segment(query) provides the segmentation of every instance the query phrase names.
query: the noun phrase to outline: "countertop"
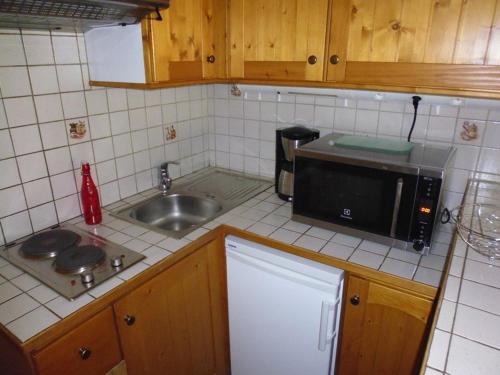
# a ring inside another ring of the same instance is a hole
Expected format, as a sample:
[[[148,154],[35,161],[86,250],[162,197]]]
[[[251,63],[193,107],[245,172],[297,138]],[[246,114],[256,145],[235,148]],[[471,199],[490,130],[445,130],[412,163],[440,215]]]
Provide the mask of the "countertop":
[[[70,220],[72,224],[145,255],[144,260],[94,288],[73,301],[69,301],[0,257],[0,323],[16,336],[20,341],[24,342],[130,279],[182,248],[194,240],[221,224],[232,226],[286,243],[350,262],[433,286],[439,286],[452,234],[445,231],[439,233],[431,255],[423,257],[417,254],[393,248],[357,238],[296,222],[291,220],[291,205],[278,198],[273,187],[199,228],[181,239],[175,239],[110,216],[109,212],[137,202],[158,193],[156,189],[146,191],[105,207],[102,224],[95,226],[87,226],[81,217]]]
[[[491,261],[486,257],[478,253],[468,245],[457,235],[451,249],[451,263],[444,280],[445,284],[443,298],[435,319],[436,323],[429,340],[431,344],[425,371],[425,375],[447,374],[452,375],[500,375],[500,260]],[[474,202],[481,203],[491,203],[499,205],[500,199],[500,183],[470,180],[464,199],[465,206]]]

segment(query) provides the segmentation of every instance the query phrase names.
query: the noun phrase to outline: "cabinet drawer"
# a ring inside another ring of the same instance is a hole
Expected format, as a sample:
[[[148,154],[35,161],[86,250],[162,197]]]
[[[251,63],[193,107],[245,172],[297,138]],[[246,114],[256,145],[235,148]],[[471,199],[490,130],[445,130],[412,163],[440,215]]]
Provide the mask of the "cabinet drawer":
[[[34,355],[34,361],[39,375],[69,374],[76,375],[97,375],[104,374],[117,364],[121,359],[121,355],[112,312],[111,308],[107,308],[83,324]]]

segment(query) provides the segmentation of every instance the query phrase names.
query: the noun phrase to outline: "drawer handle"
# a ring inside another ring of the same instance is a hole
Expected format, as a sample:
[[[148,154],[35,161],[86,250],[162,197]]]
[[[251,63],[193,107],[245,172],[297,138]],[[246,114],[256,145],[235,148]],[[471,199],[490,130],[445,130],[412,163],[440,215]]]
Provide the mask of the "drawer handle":
[[[359,305],[360,301],[360,297],[359,295],[355,295],[353,296],[352,296],[350,300],[351,304],[355,306]]]
[[[125,323],[129,326],[133,325],[135,322],[135,317],[131,315],[125,315],[124,319]]]
[[[332,55],[330,58],[330,63],[334,65],[339,64],[340,62],[340,57],[337,55]]]
[[[85,347],[81,347],[79,350],[79,353],[82,360],[86,360],[89,359],[92,353],[91,350]]]
[[[211,55],[207,56],[207,62],[210,63],[215,63],[216,58],[215,57],[214,55]]]
[[[316,64],[318,59],[317,58],[315,55],[312,55],[308,57],[308,62],[311,66],[312,65]]]

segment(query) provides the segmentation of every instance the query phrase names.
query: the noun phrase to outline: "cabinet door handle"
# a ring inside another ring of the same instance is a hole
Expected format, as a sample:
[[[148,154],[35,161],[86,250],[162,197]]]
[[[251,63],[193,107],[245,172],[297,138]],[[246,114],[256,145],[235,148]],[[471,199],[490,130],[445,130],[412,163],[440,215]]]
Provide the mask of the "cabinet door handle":
[[[92,353],[90,349],[85,347],[81,347],[80,349],[79,347],[79,353],[82,360],[86,360],[89,359]]]
[[[351,304],[355,306],[359,305],[360,301],[360,296],[356,294],[354,295],[350,298],[350,300]]]
[[[308,63],[312,65],[316,64],[318,59],[317,58],[315,55],[311,55],[310,57],[309,55],[307,62],[308,60]]]
[[[130,315],[125,315],[124,320],[127,325],[130,326],[134,324],[136,319],[135,318],[134,316]]]
[[[214,63],[216,59],[214,55],[210,55],[208,56],[207,57],[207,62],[210,63]]]
[[[337,55],[332,55],[329,60],[331,64],[335,65],[340,63],[340,57]]]

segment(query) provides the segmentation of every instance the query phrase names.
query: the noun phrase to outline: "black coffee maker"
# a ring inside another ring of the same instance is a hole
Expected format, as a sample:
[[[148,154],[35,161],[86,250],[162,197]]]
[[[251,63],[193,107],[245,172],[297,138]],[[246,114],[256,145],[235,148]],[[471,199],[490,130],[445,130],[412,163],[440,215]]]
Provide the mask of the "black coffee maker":
[[[275,178],[275,191],[282,200],[291,201],[293,197],[293,169],[294,153],[295,149],[302,145],[319,138],[319,131],[315,129],[310,129],[300,126],[276,129],[276,155]]]

